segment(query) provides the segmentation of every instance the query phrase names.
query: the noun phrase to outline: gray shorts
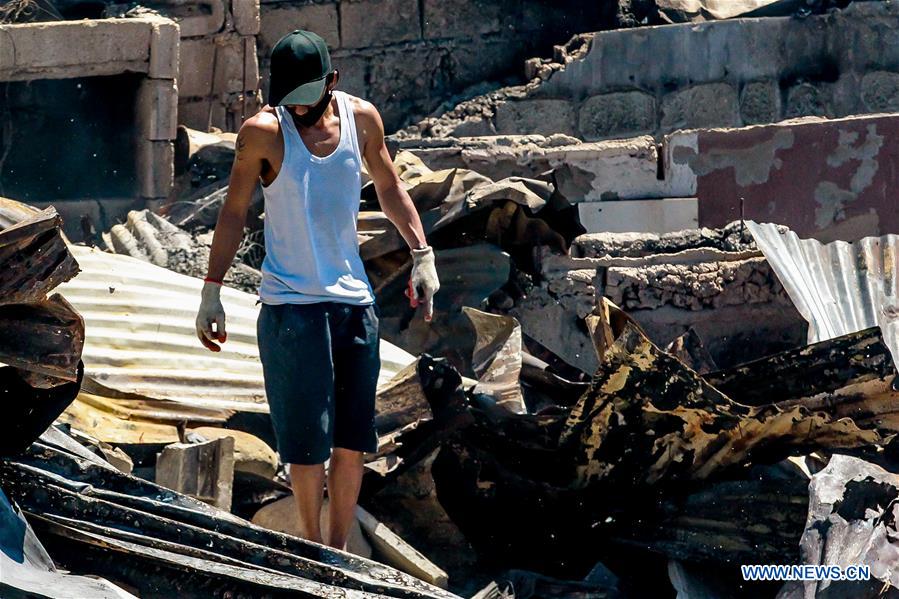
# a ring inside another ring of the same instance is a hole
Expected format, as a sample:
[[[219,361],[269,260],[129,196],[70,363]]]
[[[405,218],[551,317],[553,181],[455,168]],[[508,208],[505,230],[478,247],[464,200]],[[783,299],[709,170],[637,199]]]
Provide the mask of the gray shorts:
[[[357,305],[333,302],[306,304],[262,305],[257,322],[257,335],[268,401],[279,454],[283,463],[308,465],[322,463],[329,458],[332,446],[366,452],[377,452],[378,442],[375,426],[375,395],[380,367],[378,313],[375,304]]]

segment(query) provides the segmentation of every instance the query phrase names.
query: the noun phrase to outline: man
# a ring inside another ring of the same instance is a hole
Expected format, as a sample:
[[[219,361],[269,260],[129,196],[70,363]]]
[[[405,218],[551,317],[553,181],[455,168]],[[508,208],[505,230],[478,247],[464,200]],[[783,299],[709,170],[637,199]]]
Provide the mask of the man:
[[[428,246],[419,216],[408,194],[402,188],[384,142],[384,126],[374,105],[335,89],[340,74],[331,65],[326,43],[317,34],[299,29],[283,37],[272,50],[269,103],[240,127],[227,196],[217,221],[196,325],[199,339],[209,350],[218,351],[226,338],[224,310],[219,298],[221,283],[241,241],[247,210],[257,181],[262,182],[265,205],[264,231],[266,251],[259,294],[262,305],[257,323],[257,335],[268,401],[280,457],[289,467],[292,489],[298,504],[303,537],[323,544],[320,523],[326,462],[330,457],[327,479],[329,502],[328,544],[344,550],[361,485],[364,453],[378,450],[374,424],[375,390],[380,366],[378,319],[374,295],[359,255],[356,228],[360,200],[362,160],[366,163],[382,208],[411,248],[413,263],[407,295],[413,308],[420,303],[429,322],[433,314],[433,295],[439,288],[432,249]]]

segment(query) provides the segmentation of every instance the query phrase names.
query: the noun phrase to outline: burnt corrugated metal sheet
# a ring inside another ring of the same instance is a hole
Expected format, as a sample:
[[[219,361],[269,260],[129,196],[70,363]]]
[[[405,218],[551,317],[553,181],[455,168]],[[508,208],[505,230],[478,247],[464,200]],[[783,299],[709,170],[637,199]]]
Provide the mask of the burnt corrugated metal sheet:
[[[87,376],[114,390],[185,403],[198,407],[267,412],[261,366],[256,343],[256,320],[259,308],[256,296],[228,288],[222,289],[222,301],[226,311],[228,340],[217,354],[205,349],[196,337],[194,324],[199,304],[202,281],[126,256],[111,254],[90,248],[71,246],[83,272],[58,288],[85,319],[86,331],[83,358]],[[382,340],[381,349],[382,367],[379,382],[383,383],[414,360],[413,356]]]
[[[815,239],[801,239],[789,228],[767,223],[746,222],[759,248],[765,255],[799,312],[809,323],[808,342],[814,343],[875,326],[880,326],[885,343],[890,349],[895,364],[899,363],[899,235],[887,235],[880,237],[866,237],[854,243],[836,241],[825,245]]]
[[[62,219],[53,207],[40,211],[32,211],[31,207],[0,197],[0,264],[4,265],[0,273],[0,304],[30,303],[42,300],[48,293],[61,282],[73,278],[78,272],[78,265],[67,248],[60,229]]]

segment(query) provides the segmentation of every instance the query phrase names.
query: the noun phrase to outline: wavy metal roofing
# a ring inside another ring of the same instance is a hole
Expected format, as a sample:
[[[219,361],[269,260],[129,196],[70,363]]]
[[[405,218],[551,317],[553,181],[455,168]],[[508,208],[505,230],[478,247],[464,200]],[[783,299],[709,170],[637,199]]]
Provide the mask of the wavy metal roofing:
[[[815,239],[801,239],[792,231],[785,227],[768,223],[746,222],[759,248],[765,255],[798,310],[809,323],[808,343],[825,340],[874,326],[880,326],[885,343],[890,349],[895,364],[899,364],[899,250],[899,234],[864,238],[854,243],[836,241],[825,245]]]
[[[205,349],[195,336],[195,321],[203,282],[128,256],[111,254],[92,248],[71,246],[82,273],[57,288],[84,318],[86,331],[83,359],[87,376],[114,390],[181,402],[193,406],[259,412],[268,412],[256,339],[257,296],[225,287],[221,295],[227,318],[226,328],[228,339],[218,354]],[[412,355],[382,339],[380,348],[382,362],[379,383],[384,383],[415,359]]]

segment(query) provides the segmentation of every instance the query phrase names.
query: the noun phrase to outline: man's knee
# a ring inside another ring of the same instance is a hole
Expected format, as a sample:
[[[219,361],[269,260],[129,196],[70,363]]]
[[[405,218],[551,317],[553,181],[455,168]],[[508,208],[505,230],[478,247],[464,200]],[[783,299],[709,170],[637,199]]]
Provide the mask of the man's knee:
[[[332,450],[331,456],[331,460],[353,460],[351,461],[362,460],[364,457],[364,452],[348,448],[335,446]]]

